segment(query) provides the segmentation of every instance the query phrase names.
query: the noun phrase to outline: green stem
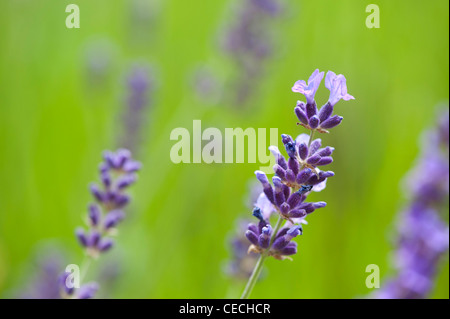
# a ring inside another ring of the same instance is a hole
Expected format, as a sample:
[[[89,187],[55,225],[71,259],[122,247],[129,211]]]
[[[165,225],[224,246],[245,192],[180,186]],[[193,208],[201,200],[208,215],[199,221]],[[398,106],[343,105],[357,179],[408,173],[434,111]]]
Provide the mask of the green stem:
[[[283,219],[280,215],[273,231],[269,246],[265,251],[265,252],[261,254],[249,279],[245,288],[241,296],[241,299],[248,299],[259,277],[263,267],[264,262],[267,257],[267,253],[270,249],[281,226]]]
[[[82,263],[81,268],[80,283],[84,283],[83,282],[86,276],[92,260],[92,257],[86,255]]]
[[[308,151],[313,138],[315,130],[311,130],[308,144]]]

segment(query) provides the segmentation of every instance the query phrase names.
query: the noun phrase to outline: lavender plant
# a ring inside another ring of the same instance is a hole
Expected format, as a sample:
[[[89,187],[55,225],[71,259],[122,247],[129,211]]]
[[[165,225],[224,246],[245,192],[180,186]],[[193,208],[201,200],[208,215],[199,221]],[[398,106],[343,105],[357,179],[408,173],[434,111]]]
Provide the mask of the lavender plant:
[[[250,243],[249,252],[259,254],[259,258],[248,281],[241,298],[248,298],[261,272],[263,264],[269,256],[279,260],[288,259],[297,252],[297,244],[293,239],[303,233],[302,224],[306,224],[305,217],[318,209],[326,206],[326,202],[305,202],[311,191],[320,191],[324,189],[328,178],[334,176],[333,171],[321,171],[318,166],[325,166],[333,162],[332,155],[334,148],[328,146],[321,149],[321,139],[312,140],[315,133],[327,133],[342,122],[342,117],[333,114],[334,105],[341,99],[348,101],[355,98],[347,93],[346,80],[344,76],[328,71],[325,80],[325,86],[331,91],[327,103],[318,109],[314,97],[325,74],[317,69],[313,72],[307,83],[302,80],[296,82],[291,90],[305,95],[306,103],[298,101],[294,111],[302,126],[309,130],[311,134],[301,134],[294,140],[290,135],[282,134],[282,140],[288,156],[287,160],[274,145],[269,148],[275,157],[277,162],[274,166],[275,175],[270,183],[265,173],[261,171],[254,172],[262,185],[263,190],[253,210],[253,216],[258,219],[258,223],[249,225],[245,234]],[[271,215],[278,215],[277,223],[272,227],[270,220]]]
[[[449,117],[448,109],[440,117],[438,125],[431,131],[427,132],[424,137],[421,154],[415,166],[406,178],[407,185],[410,201],[399,215],[398,234],[394,256],[394,266],[397,270],[396,275],[389,279],[385,283],[372,297],[383,299],[411,299],[426,298],[434,286],[434,280],[440,264],[449,247],[449,228],[442,215],[447,211],[449,190]]]
[[[75,233],[79,243],[85,251],[86,256],[85,261],[81,267],[81,283],[85,277],[91,261],[97,259],[102,254],[108,251],[113,247],[114,243],[112,236],[116,235],[118,226],[125,216],[124,210],[131,198],[126,193],[126,189],[136,181],[136,173],[141,167],[140,163],[132,159],[131,154],[127,149],[120,149],[115,152],[106,151],[103,155],[104,159],[99,168],[102,187],[94,183],[90,185],[90,190],[96,202],[89,205],[87,217],[86,221],[88,230],[80,227],[76,229]],[[93,298],[98,289],[98,284],[94,282],[86,283],[77,289],[67,282],[71,280],[71,272],[64,272],[60,278],[60,293],[63,298],[82,299]]]

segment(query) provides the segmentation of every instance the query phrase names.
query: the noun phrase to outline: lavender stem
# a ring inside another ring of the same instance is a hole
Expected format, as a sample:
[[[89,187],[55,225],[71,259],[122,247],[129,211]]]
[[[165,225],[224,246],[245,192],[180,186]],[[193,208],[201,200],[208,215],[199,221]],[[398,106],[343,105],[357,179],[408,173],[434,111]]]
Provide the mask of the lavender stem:
[[[86,276],[89,269],[90,265],[92,261],[92,258],[89,256],[85,256],[82,262],[81,266],[81,270],[80,281],[81,283],[85,281],[84,280]]]

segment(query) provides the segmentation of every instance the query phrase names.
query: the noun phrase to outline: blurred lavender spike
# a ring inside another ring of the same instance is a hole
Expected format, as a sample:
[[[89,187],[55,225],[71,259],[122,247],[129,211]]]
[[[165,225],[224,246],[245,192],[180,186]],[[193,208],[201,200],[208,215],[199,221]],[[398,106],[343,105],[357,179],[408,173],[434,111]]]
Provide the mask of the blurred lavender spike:
[[[398,231],[394,261],[394,266],[397,270],[395,275],[387,280],[371,297],[381,299],[418,299],[427,298],[434,286],[434,280],[443,256],[448,252],[449,244],[449,228],[447,224],[442,217],[440,213],[449,214],[445,207],[449,193],[448,185],[449,181],[449,145],[448,140],[449,122],[448,105],[447,110],[441,115],[437,127],[425,134],[422,147],[422,152],[417,161],[416,165],[406,177],[409,202],[399,216]]]
[[[99,165],[99,173],[102,186],[91,185],[90,189],[96,203],[88,205],[87,223],[89,229],[86,231],[80,227],[76,229],[75,234],[81,246],[85,251],[87,257],[95,259],[108,251],[114,247],[114,241],[110,238],[110,234],[114,234],[117,226],[125,217],[124,209],[129,202],[130,198],[125,192],[136,180],[136,172],[140,169],[141,164],[133,159],[130,151],[126,149],[120,149],[115,152],[105,151],[103,154],[104,161]],[[98,284],[94,282],[84,284],[78,289],[67,287],[67,279],[70,274],[65,271],[60,277],[59,288],[62,298],[69,298],[88,299],[93,297],[98,289]],[[84,268],[80,271],[87,271]]]
[[[130,71],[127,77],[127,86],[128,90],[126,104],[122,117],[123,121],[123,130],[120,145],[134,152],[137,150],[137,146],[141,141],[141,130],[146,123],[142,120],[145,116],[146,109],[150,107],[151,103],[151,97],[154,85],[149,68],[141,66],[134,66]]]
[[[273,54],[271,28],[268,21],[280,15],[281,11],[281,5],[279,0],[244,0],[239,2],[233,15],[233,21],[226,29],[222,41],[222,47],[227,54],[236,66],[236,73],[235,78],[231,82],[231,88],[235,95],[233,99],[233,103],[238,106],[245,105],[248,100],[253,94],[258,85],[258,79],[260,79],[263,72],[265,61]]]
[[[30,271],[31,276],[26,276],[27,280],[27,284],[23,287],[17,295],[18,298],[23,299],[60,299],[60,287],[58,283],[61,268],[64,267],[65,261],[65,256],[62,249],[57,247],[50,247],[46,246],[38,249],[34,267]]]

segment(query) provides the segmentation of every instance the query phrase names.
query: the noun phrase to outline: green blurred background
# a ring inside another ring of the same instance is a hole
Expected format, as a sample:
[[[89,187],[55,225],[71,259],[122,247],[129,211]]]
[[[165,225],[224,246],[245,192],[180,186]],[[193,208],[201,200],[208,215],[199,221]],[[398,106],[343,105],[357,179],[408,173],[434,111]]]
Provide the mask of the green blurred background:
[[[152,1],[136,10],[137,1],[101,0],[92,1],[8,0],[0,3],[0,296],[9,296],[24,279],[32,256],[43,243],[58,242],[68,254],[70,263],[80,263],[83,257],[72,232],[81,223],[91,198],[86,185],[97,179],[97,168],[103,149],[116,149],[127,94],[126,75],[134,61],[151,65],[155,84],[142,132],[142,143],[134,156],[145,164],[132,191],[133,199],[127,220],[121,225],[117,248],[97,264],[117,262],[122,272],[109,296],[121,298],[210,298],[239,297],[244,284],[230,279],[222,273],[229,254],[227,242],[237,218],[251,215],[244,198],[260,164],[173,164],[168,156],[173,142],[168,139],[172,129],[181,126],[192,130],[192,119],[201,119],[204,127],[277,127],[280,133],[295,135],[305,131],[296,125],[293,107],[302,96],[291,91],[294,81],[307,78],[315,68],[343,73],[347,78],[349,93],[355,96],[355,101],[338,103],[336,111],[345,118],[343,124],[323,138],[325,144],[336,146],[335,161],[330,167],[336,174],[322,193],[313,194],[315,200],[325,200],[329,205],[310,216],[293,262],[269,260],[265,279],[258,283],[251,297],[268,298],[355,298],[371,293],[365,285],[366,264],[379,264],[382,278],[390,275],[389,256],[395,215],[405,199],[398,185],[418,154],[418,138],[422,130],[433,123],[436,105],[448,99],[448,1],[344,1],[285,1],[284,15],[271,20],[269,27],[274,39],[275,53],[264,65],[264,73],[255,80],[259,87],[244,110],[222,103],[213,106],[199,99],[188,82],[195,65],[206,63],[219,74],[228,74],[233,65],[217,46],[221,27],[233,22],[229,1]],[[108,71],[100,84],[92,84],[87,70],[86,52],[97,43],[106,43]],[[65,8],[68,3],[78,3],[81,13],[81,29],[67,29]],[[449,270],[446,260],[432,297],[449,298]],[[365,8],[371,2],[380,6],[381,28],[367,29]],[[323,83],[317,97],[319,103],[328,99]],[[136,23],[136,12],[143,15],[142,23]],[[97,273],[93,267],[88,279],[95,279]]]

